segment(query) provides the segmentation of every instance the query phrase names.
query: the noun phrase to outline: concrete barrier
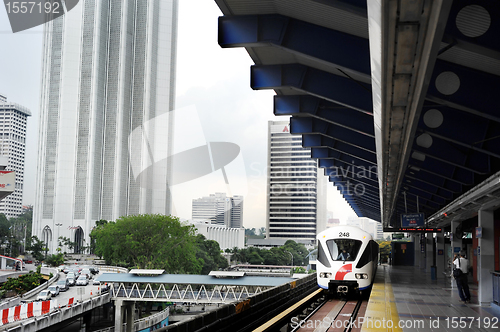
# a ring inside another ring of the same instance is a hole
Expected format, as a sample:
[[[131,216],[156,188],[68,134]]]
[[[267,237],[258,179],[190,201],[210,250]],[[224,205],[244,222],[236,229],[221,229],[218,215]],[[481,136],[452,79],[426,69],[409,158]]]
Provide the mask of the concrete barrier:
[[[27,292],[21,296],[21,299],[25,300],[41,291],[49,286],[55,282],[59,279],[59,274],[56,269],[51,269],[55,272],[51,272],[53,273],[53,277],[46,282],[35,288]],[[47,268],[43,268],[48,270],[44,271],[50,273],[46,275],[50,275],[51,271],[47,271],[50,270]]]

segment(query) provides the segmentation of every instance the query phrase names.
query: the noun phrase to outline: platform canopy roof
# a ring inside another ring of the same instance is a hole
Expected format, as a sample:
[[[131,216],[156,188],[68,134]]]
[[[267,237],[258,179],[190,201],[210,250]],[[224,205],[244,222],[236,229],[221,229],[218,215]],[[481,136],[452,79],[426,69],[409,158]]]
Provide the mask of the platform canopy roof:
[[[436,224],[443,223],[447,209],[463,194],[480,185],[500,171],[500,67],[500,9],[497,0],[473,1],[301,0],[215,0],[225,16],[219,18],[219,43],[221,47],[245,47],[255,64],[251,69],[251,89],[274,89],[274,114],[291,116],[291,133],[303,135],[303,147],[310,147],[312,156],[358,215],[382,221],[385,227],[398,226],[401,213],[422,212]],[[450,214],[462,219],[471,217],[485,201],[497,205],[500,195],[500,187],[492,187],[486,196],[477,197],[475,201],[464,201]]]

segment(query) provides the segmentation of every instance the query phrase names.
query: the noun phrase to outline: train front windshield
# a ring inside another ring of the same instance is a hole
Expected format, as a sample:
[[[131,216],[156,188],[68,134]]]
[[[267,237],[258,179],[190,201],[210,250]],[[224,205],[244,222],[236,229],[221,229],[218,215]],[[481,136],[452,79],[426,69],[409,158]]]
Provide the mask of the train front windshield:
[[[358,240],[346,239],[332,239],[326,241],[326,243],[332,259],[340,261],[354,261],[358,254],[360,248],[362,244],[362,242]]]

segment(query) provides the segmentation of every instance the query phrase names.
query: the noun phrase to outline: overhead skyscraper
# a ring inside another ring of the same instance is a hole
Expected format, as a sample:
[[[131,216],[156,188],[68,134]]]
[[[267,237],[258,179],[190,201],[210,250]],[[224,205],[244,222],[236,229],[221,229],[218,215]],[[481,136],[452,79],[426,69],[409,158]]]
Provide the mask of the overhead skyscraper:
[[[266,235],[267,239],[285,238],[295,240],[305,240],[314,243],[317,234],[326,228],[326,178],[318,169],[316,160],[311,159],[311,151],[302,147],[302,137],[298,135],[290,135],[289,121],[269,121],[268,128],[268,170]]]
[[[171,146],[172,122],[166,114],[174,109],[177,0],[81,0],[75,8],[45,25],[41,85],[39,147],[36,196],[34,210],[33,233],[48,244],[51,253],[57,248],[57,236],[64,236],[77,243],[76,251],[89,244],[89,234],[98,219],[114,220],[123,215],[146,213],[170,213],[170,198],[167,184],[170,176],[169,167],[154,167],[156,160],[152,157],[159,154],[167,156]],[[159,132],[167,139],[157,140]],[[132,132],[141,134],[133,137]]]

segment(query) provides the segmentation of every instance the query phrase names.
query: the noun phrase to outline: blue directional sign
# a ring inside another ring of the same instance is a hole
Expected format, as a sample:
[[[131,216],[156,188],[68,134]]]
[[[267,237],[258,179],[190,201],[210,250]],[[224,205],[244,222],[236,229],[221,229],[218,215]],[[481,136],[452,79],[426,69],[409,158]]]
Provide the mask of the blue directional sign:
[[[415,227],[424,226],[424,214],[422,213],[416,213],[412,214],[402,214],[401,217],[401,227]]]

